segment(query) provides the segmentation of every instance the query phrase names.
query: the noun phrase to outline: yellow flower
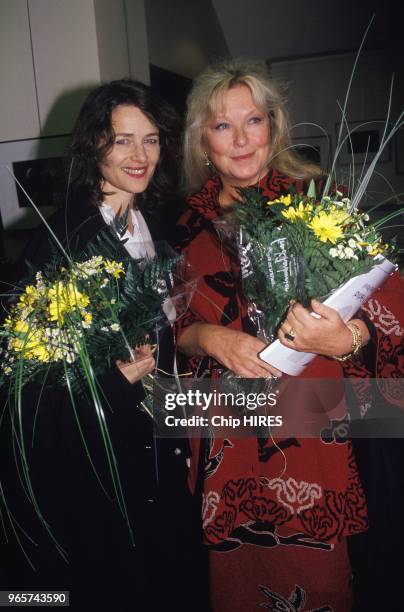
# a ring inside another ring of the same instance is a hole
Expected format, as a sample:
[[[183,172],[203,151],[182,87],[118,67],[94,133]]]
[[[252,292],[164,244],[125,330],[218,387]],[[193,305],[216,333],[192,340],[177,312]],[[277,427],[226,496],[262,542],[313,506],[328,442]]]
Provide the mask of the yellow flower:
[[[67,312],[71,312],[77,309],[85,308],[89,303],[89,299],[87,295],[79,292],[75,284],[71,283],[71,282],[66,285],[59,281],[49,290],[50,303],[48,308],[51,321],[57,321],[62,325],[64,321],[64,316]]]
[[[338,238],[343,237],[343,232],[338,219],[334,215],[330,215],[324,212],[321,212],[313,218],[309,226],[320,240],[320,241],[325,242],[329,241],[335,244]]]
[[[43,362],[47,362],[51,360],[51,355],[47,349],[45,344],[43,343],[39,343],[31,350],[30,355],[31,359],[36,359],[39,361]]]
[[[115,278],[119,278],[120,274],[124,274],[123,265],[121,262],[117,262],[112,260],[106,260],[105,263],[105,271],[109,274],[110,274]]]
[[[374,245],[369,245],[367,248],[368,254],[371,256],[375,256],[379,254],[382,254],[384,250],[388,249],[388,245],[383,245],[380,241],[373,244]]]
[[[291,203],[291,195],[289,194],[286,196],[281,196],[275,200],[271,201],[268,201],[267,204],[269,206],[274,204],[278,204],[280,203],[286,206],[289,206]]]
[[[91,313],[85,312],[83,314],[82,312],[83,318],[83,319],[87,324],[91,324],[93,318]]]
[[[309,204],[305,206],[301,201],[297,208],[291,207],[286,211],[282,211],[282,215],[290,221],[295,222],[299,218],[307,222],[313,209],[312,205]]]
[[[83,311],[81,312],[82,320],[82,325],[84,329],[89,329],[91,326],[93,317],[92,314],[85,311]]]
[[[35,286],[29,285],[25,287],[24,293],[20,296],[18,301],[17,308],[21,310],[22,309],[28,306],[32,306],[36,301],[38,297],[38,292]]]
[[[336,223],[342,225],[349,219],[351,219],[351,215],[349,213],[334,206],[333,205],[330,209],[330,214],[331,212],[332,216]]]
[[[15,324],[14,331],[19,335],[10,341],[10,349],[22,354],[23,357],[29,359],[36,359],[40,361],[45,362],[50,360],[50,355],[46,346],[43,334],[40,330],[30,328],[27,322],[19,319]]]
[[[15,324],[14,329],[15,332],[23,334],[28,332],[29,330],[29,326],[26,320],[18,319]]]

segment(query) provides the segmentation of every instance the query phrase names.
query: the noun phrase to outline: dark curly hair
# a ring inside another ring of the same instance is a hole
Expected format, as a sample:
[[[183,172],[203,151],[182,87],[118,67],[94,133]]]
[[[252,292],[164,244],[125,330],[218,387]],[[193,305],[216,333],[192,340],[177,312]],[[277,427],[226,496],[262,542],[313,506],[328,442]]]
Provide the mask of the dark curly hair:
[[[147,86],[140,82],[126,79],[107,82],[91,91],[82,105],[73,130],[71,143],[68,151],[70,180],[69,191],[73,198],[76,193],[85,196],[89,204],[97,206],[101,204],[105,195],[101,188],[103,178],[99,168],[100,163],[108,153],[114,143],[115,135],[112,125],[112,111],[120,105],[128,105],[138,107],[159,130],[160,146],[160,157],[151,181],[146,191],[136,195],[136,205],[151,208],[158,206],[163,196],[173,194],[177,188],[179,142],[181,130],[181,122],[174,109]]]

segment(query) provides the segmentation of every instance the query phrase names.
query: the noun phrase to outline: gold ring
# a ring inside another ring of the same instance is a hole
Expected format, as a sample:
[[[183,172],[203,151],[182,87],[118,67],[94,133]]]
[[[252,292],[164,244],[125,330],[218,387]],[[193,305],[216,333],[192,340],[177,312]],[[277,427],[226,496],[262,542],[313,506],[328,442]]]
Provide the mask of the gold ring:
[[[295,332],[293,328],[291,327],[289,331],[286,333],[285,334],[285,338],[290,341],[294,341],[295,337]]]

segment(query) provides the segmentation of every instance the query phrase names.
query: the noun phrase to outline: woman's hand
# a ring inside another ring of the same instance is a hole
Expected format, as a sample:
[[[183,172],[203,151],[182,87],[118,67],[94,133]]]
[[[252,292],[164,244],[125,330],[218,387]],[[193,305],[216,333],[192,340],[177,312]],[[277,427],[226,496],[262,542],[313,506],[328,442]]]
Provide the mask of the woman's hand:
[[[144,345],[134,349],[134,360],[129,362],[116,361],[116,364],[121,372],[132,385],[137,382],[146,375],[153,371],[155,367],[155,360],[153,356],[151,345]]]
[[[216,325],[201,323],[194,323],[181,336],[178,343],[179,348],[189,355],[208,355],[239,376],[247,378],[266,378],[272,375],[281,377],[281,372],[258,357],[258,353],[264,349],[266,345],[262,340],[251,336],[243,332]]]
[[[318,317],[311,315],[309,311],[297,302],[291,305],[286,318],[279,329],[278,338],[282,344],[297,351],[314,353],[329,356],[340,356],[351,352],[352,346],[352,333],[339,315],[337,311],[313,299],[311,303],[312,310]],[[369,341],[369,333],[365,324],[359,319],[351,320],[360,328],[363,345]],[[284,336],[290,334],[291,330],[295,340],[291,340]]]

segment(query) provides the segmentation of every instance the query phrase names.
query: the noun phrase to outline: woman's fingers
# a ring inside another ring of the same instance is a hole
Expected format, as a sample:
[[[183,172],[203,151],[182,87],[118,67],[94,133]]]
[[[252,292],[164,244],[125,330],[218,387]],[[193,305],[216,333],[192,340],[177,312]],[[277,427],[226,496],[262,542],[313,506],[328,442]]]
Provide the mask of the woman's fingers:
[[[236,374],[241,377],[246,378],[267,378],[270,376],[281,376],[282,373],[278,370],[267,364],[261,360],[258,361],[260,362],[256,362],[251,359],[248,363],[244,361],[244,364],[240,362],[233,362],[229,368]]]
[[[201,323],[193,323],[180,338],[177,346],[188,355],[208,355],[212,357],[219,363],[239,376],[247,378],[266,378],[272,375],[281,376],[281,372],[259,358],[259,353],[265,348],[266,344],[258,338],[249,335],[244,332],[217,325]]]
[[[321,303],[317,300],[313,299],[311,301],[311,307],[313,312],[322,318],[327,320],[334,321],[340,318],[339,313],[333,308]]]
[[[209,341],[208,353],[224,366],[239,376],[247,378],[265,378],[272,375],[280,376],[281,372],[271,366],[259,358],[258,354],[266,347],[265,343],[260,339],[239,331],[219,327],[211,335]]]
[[[135,361],[137,361],[152,356],[156,349],[156,345],[145,344],[147,345],[142,345],[136,348],[134,352],[135,356]]]
[[[285,320],[279,328],[278,338],[282,344],[295,350],[309,352],[328,356],[339,355],[349,352],[352,342],[352,335],[337,311],[313,299],[312,304],[314,315],[297,303],[291,307]]]
[[[145,376],[150,373],[155,369],[155,360],[153,356],[140,356],[139,354],[139,358],[134,361],[126,362],[117,361],[116,364],[119,369],[128,381],[132,384],[141,380]],[[139,349],[135,349],[135,356],[136,354]],[[150,350],[145,352],[150,353]]]

